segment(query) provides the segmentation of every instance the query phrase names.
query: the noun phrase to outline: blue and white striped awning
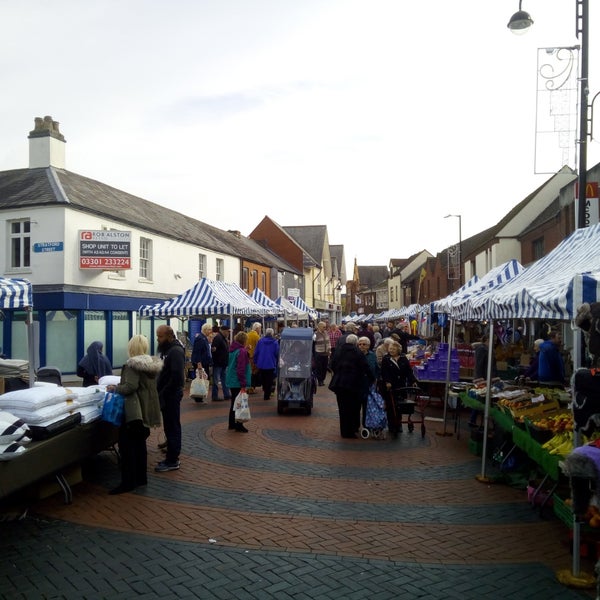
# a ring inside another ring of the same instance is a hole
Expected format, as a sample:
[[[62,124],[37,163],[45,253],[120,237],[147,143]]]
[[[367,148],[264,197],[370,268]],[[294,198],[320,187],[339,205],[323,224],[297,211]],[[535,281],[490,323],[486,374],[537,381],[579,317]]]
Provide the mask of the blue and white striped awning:
[[[10,279],[0,277],[0,308],[9,309],[16,309],[28,307],[33,307],[32,286],[28,280],[24,279]]]
[[[273,315],[282,315],[286,312],[285,308],[278,304],[264,293],[260,288],[256,288],[251,292],[250,296],[253,300],[262,306],[269,308],[273,310]]]
[[[308,313],[309,317],[316,320],[319,316],[318,312],[314,309],[309,307],[302,298],[299,296],[295,298],[293,303],[296,308],[303,312]]]
[[[600,300],[600,223],[586,228],[578,229],[548,254],[534,263],[517,276],[497,288],[488,295],[473,299],[473,310],[481,319],[532,318],[563,320],[573,319],[579,306],[584,302],[596,302]]]
[[[291,302],[287,298],[280,296],[275,301],[276,304],[281,307],[287,316],[299,320],[307,320],[309,317],[308,313],[299,309]]]
[[[234,315],[257,316],[277,315],[277,309],[269,308],[258,303],[242,290],[237,284],[211,280],[204,278],[194,286],[179,296],[158,304],[142,306],[138,311],[141,316],[182,317],[213,315]]]
[[[518,261],[514,259],[492,269],[485,275],[480,278],[474,285],[467,289],[460,295],[452,298],[448,304],[448,314],[458,319],[467,320],[477,320],[477,315],[472,308],[475,299],[489,295],[491,291],[519,275],[524,269]]]
[[[430,303],[430,313],[448,313],[450,302],[454,299],[459,297],[469,289],[475,285],[476,285],[479,280],[478,276],[475,275],[459,289],[444,298]]]

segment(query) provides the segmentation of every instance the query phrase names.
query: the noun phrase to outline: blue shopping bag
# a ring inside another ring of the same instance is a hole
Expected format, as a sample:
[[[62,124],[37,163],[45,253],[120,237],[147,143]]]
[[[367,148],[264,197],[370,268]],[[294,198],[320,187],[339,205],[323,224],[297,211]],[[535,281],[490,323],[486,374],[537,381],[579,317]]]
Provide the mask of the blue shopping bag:
[[[114,392],[106,392],[104,398],[101,417],[103,421],[105,421],[119,427],[123,424],[124,416],[124,399],[121,394]]]

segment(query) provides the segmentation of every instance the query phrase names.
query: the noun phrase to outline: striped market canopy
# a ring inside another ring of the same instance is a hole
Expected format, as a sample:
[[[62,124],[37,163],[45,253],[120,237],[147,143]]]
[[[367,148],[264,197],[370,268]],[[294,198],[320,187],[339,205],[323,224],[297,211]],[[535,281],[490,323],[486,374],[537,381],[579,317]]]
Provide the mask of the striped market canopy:
[[[230,315],[263,316],[278,314],[276,309],[266,307],[258,303],[241,289],[237,284],[211,280],[203,278],[191,288],[179,296],[158,304],[142,306],[138,311],[141,316],[178,317],[185,317],[215,315]]]
[[[272,314],[282,315],[286,312],[285,308],[278,304],[264,293],[261,289],[255,288],[250,295],[253,300],[262,306],[272,309],[275,312]]]
[[[430,313],[448,313],[450,304],[452,300],[459,297],[478,282],[479,278],[475,275],[466,283],[460,288],[451,294],[442,299],[430,303]]]
[[[296,308],[303,312],[307,312],[311,319],[316,319],[320,316],[317,311],[309,307],[302,298],[298,296],[295,299],[293,303]]]
[[[580,305],[584,302],[596,302],[600,300],[600,223],[586,228],[578,229],[548,254],[534,263],[517,276],[495,289],[492,293],[473,299],[473,310],[481,319],[530,318],[569,320],[574,318]]]
[[[467,289],[461,294],[451,299],[448,304],[448,313],[457,319],[470,320],[476,320],[476,312],[471,308],[476,298],[487,296],[496,288],[518,276],[524,269],[518,261],[513,259],[491,270],[477,281],[474,285]]]
[[[33,306],[32,287],[31,283],[25,279],[10,279],[0,277],[0,308],[9,309],[17,309]]]
[[[281,296],[274,300],[276,304],[281,307],[287,316],[292,317],[299,320],[304,320],[308,319],[308,313],[299,309],[285,297]]]

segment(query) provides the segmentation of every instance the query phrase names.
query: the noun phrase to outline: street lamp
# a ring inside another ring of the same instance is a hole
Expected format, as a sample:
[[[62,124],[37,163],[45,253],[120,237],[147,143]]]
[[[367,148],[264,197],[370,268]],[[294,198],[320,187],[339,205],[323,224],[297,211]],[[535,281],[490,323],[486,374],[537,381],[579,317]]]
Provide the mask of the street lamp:
[[[576,0],[576,34],[581,43],[580,95],[579,104],[579,158],[577,218],[577,228],[582,228],[586,226],[586,199],[587,177],[587,150],[588,128],[588,104],[589,84],[588,80],[589,34],[588,26],[589,18],[589,0]],[[521,0],[519,0],[519,11],[512,16],[507,25],[512,32],[518,34],[525,33],[529,27],[533,24],[533,20],[527,12],[521,10]]]
[[[461,214],[448,214],[443,218],[448,218],[453,217],[458,218],[458,232],[459,236],[458,255],[458,281],[459,279],[458,289],[462,284],[462,243],[461,220]]]
[[[526,12],[521,10],[522,0],[519,0],[519,10],[511,18],[507,26],[512,32],[519,35],[525,33],[529,27],[534,23],[530,15]]]

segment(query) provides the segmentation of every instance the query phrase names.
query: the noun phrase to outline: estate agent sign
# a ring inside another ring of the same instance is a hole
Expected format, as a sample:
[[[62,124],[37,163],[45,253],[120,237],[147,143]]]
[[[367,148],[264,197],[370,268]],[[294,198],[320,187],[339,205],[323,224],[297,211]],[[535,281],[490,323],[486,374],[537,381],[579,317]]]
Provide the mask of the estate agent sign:
[[[131,231],[103,230],[79,230],[79,269],[95,269],[118,270],[131,269]]]

